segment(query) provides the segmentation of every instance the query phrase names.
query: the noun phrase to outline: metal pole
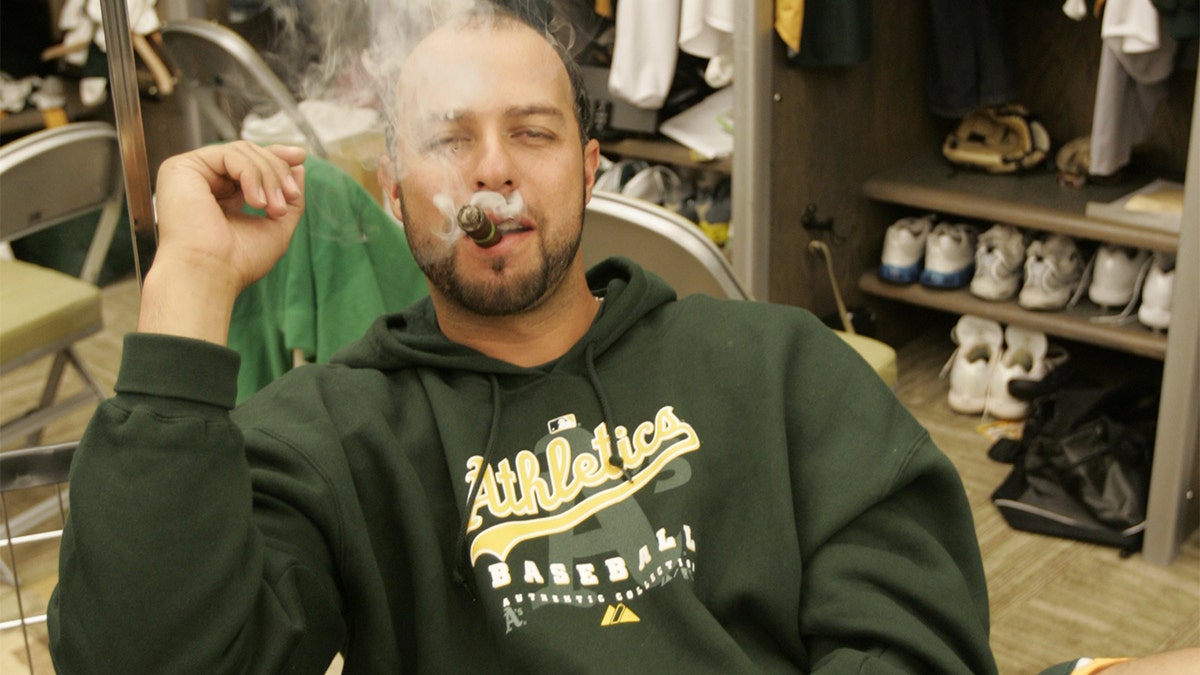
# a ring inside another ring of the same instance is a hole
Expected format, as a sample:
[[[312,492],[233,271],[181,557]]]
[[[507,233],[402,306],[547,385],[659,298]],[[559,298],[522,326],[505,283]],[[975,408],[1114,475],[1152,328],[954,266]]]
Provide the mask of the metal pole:
[[[134,59],[134,52],[125,0],[101,0],[102,22],[106,42],[110,92],[113,100],[117,131],[121,150],[128,209],[130,220],[135,269],[140,283],[144,277],[139,252],[139,233],[149,236],[156,242],[157,237],[149,172]]]

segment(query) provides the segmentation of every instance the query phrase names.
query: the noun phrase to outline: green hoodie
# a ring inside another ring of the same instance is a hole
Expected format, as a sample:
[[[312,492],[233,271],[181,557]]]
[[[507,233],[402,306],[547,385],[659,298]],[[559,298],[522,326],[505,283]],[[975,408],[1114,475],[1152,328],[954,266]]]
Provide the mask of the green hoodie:
[[[679,302],[664,282],[619,258],[592,269],[588,281],[605,302],[591,330],[562,358],[534,369],[502,363],[443,337],[428,299],[382,320],[326,365],[297,368],[233,411],[238,359],[233,351],[176,337],[129,335],[115,397],[100,406],[72,467],[71,513],[63,540],[60,581],[50,607],[51,648],[60,673],[322,672],[335,652],[343,652],[346,673],[649,672],[991,673],[996,670],[988,645],[986,588],[970,512],[954,467],[864,362],[807,312],[794,308],[693,296]]]

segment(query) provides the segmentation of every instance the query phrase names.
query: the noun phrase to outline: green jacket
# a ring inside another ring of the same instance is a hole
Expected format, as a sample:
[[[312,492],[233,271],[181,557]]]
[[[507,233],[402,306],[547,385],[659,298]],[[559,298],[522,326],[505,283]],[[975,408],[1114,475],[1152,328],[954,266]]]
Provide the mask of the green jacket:
[[[50,607],[51,649],[60,673],[322,672],[336,651],[344,653],[346,673],[645,672],[992,673],[985,580],[968,505],[956,470],[873,371],[833,333],[802,309],[693,296],[677,302],[669,286],[619,258],[592,269],[589,283],[606,300],[592,329],[563,358],[525,369],[495,360],[442,337],[428,299],[374,324],[365,337],[323,364],[291,371],[234,411],[237,354],[202,342],[151,335],[128,336],[117,392],[95,415],[76,458],[59,584]]]
[[[240,294],[233,310],[227,344],[242,356],[238,377],[238,401],[242,401],[293,367],[293,350],[300,350],[307,362],[326,363],[336,350],[359,338],[377,316],[400,311],[428,293],[426,281],[411,254],[402,229],[357,181],[328,161],[311,155],[304,161],[306,206],[285,254],[268,274]]]

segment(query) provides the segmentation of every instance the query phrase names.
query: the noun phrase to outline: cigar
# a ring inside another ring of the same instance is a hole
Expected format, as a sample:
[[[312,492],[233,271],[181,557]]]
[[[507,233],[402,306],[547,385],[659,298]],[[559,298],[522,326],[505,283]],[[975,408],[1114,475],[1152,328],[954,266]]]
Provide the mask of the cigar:
[[[485,248],[493,246],[501,240],[502,235],[495,225],[480,208],[472,204],[466,204],[458,211],[456,219],[458,226],[479,246]]]

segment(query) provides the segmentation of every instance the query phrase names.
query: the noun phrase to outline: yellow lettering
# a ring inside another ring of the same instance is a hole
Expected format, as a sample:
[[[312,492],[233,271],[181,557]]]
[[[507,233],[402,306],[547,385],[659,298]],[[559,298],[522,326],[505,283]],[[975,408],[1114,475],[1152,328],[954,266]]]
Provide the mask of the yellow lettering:
[[[555,437],[547,444],[545,478],[537,455],[528,450],[518,451],[510,468],[507,458],[499,462],[495,471],[482,467],[482,458],[476,456],[467,461],[467,483],[482,480],[469,514],[467,532],[473,532],[484,524],[479,512],[485,505],[493,516],[503,519],[513,516],[535,516],[542,513],[552,514],[537,518],[497,523],[476,536],[471,545],[471,562],[484,553],[490,553],[503,561],[511,547],[522,541],[569,530],[601,510],[628,498],[650,482],[675,458],[700,448],[700,443],[692,426],[678,419],[671,406],[664,406],[657,412],[653,422],[639,423],[631,440],[625,426],[618,426],[613,430],[618,454],[628,468],[641,469],[628,481],[620,468],[611,464],[613,438],[603,423],[593,429],[592,452],[574,456],[569,442],[564,437]],[[610,484],[614,485],[575,503],[584,489]],[[677,546],[675,538],[665,536],[665,532],[659,536],[660,551]],[[574,504],[560,512],[565,505]]]
[[[554,511],[563,504],[573,500],[578,493],[580,487],[577,481],[572,481],[572,466],[571,459],[572,455],[570,445],[565,439],[559,437],[550,441],[547,447],[546,454],[547,467],[550,479],[549,488],[551,492],[541,504],[542,508],[547,511]]]
[[[546,489],[543,481],[540,476],[541,467],[535,454],[527,450],[521,450],[515,458],[517,478],[520,488],[521,496],[519,500],[520,510],[523,514],[538,514],[538,504],[544,503]]]
[[[483,461],[482,456],[473,456],[467,460],[467,468],[466,481],[470,489],[474,489],[474,485],[478,477]],[[471,505],[471,509],[466,532],[469,533],[480,527],[483,523],[482,518],[478,517],[478,512],[484,505],[484,501],[476,498],[475,502]]]
[[[640,458],[636,456],[629,438],[626,427],[618,425],[614,431],[616,437],[617,453],[627,469],[636,469],[640,464]]]
[[[517,497],[516,476],[512,470],[508,459],[504,458],[498,463],[495,478],[499,486],[503,489],[505,502],[510,512],[516,513],[516,503]]]

